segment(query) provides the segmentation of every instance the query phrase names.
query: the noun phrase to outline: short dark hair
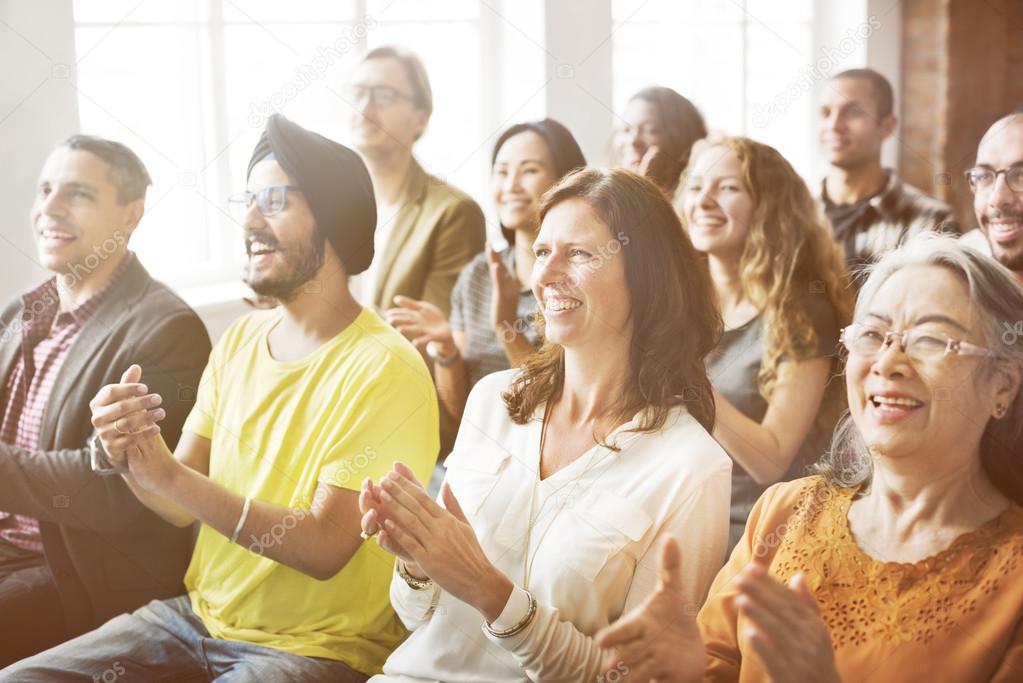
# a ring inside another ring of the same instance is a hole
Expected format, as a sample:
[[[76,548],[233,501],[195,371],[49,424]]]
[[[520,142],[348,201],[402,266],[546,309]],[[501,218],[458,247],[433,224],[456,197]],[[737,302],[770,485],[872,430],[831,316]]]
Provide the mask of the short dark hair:
[[[152,179],[141,159],[127,146],[118,142],[95,136],[77,134],[68,138],[60,146],[75,150],[82,150],[90,152],[105,161],[109,167],[109,179],[117,189],[117,201],[123,205],[136,200],[145,198],[147,188],[152,185]]]
[[[413,100],[416,107],[426,112],[427,116],[432,115],[433,107],[432,91],[428,76],[423,63],[417,55],[403,48],[395,46],[381,46],[371,50],[363,58],[363,62],[373,59],[393,59],[398,61],[404,69],[413,91]]]
[[[868,68],[856,68],[842,71],[833,77],[832,80],[843,78],[851,79],[856,78],[867,80],[871,85],[877,106],[877,116],[879,120],[894,113],[894,96],[892,87],[888,79],[876,70]]]

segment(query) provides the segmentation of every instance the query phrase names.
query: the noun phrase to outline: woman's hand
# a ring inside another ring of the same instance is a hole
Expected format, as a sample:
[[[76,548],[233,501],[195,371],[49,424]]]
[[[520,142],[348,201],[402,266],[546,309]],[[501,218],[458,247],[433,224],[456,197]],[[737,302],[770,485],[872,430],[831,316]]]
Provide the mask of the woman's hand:
[[[786,586],[770,576],[764,568],[756,564],[750,564],[737,575],[735,581],[740,593],[734,600],[739,612],[750,624],[738,636],[746,641],[749,649],[760,659],[764,669],[774,683],[836,683],[840,681],[835,664],[832,642],[818,605],[810,591],[802,574],[795,574]]]
[[[407,468],[396,468],[381,481],[377,510],[384,533],[414,561],[414,566],[407,565],[407,570],[420,570],[448,593],[477,609],[491,623],[501,614],[514,585],[488,560],[455,497],[445,482],[441,492],[445,508],[433,501]]]
[[[492,287],[490,315],[490,324],[498,338],[506,342],[513,340],[515,336],[523,331],[516,328],[518,318],[518,308],[521,286],[516,276],[510,272],[501,259],[500,253],[487,242],[486,253]]]
[[[450,325],[447,319],[439,308],[429,302],[416,300],[403,296],[395,296],[394,301],[397,307],[388,309],[385,313],[385,318],[388,323],[414,344],[417,348],[422,349],[432,341],[440,345],[440,353],[445,356],[453,355],[456,348]]]
[[[681,566],[681,554],[676,540],[669,535],[662,544],[660,567],[661,576],[657,588],[644,602],[612,625],[597,633],[596,641],[600,648],[617,650],[605,663],[606,679],[614,671],[627,673],[627,680],[636,683],[655,681],[659,683],[688,683],[702,680],[706,659],[702,640],[695,619],[696,606],[686,602],[682,589]]]

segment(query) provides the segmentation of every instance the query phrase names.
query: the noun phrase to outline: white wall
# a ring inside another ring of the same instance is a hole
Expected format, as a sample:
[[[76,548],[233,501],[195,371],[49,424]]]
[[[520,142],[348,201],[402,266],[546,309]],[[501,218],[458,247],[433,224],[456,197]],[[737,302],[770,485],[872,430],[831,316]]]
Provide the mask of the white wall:
[[[835,2],[831,0],[816,0],[814,20],[814,59],[827,67],[826,72],[833,75],[845,69],[867,67],[875,69],[889,80],[896,95],[896,115],[901,105],[899,95],[901,84],[901,2],[890,0],[856,0],[852,2]],[[898,129],[882,148],[882,162],[886,167],[898,166]],[[827,80],[822,78],[814,83],[814,109]],[[818,156],[815,165],[824,170]]]
[[[47,0],[43,3],[23,0],[0,0],[0,162],[4,169],[0,186],[0,204],[3,208],[3,220],[0,224],[0,301],[3,305],[22,291],[45,278],[48,272],[39,265],[30,230],[29,214],[38,173],[51,148],[61,140],[78,131],[79,123],[76,93],[71,84],[74,76],[75,49],[71,0]]]
[[[565,124],[573,133],[588,160],[596,162],[605,158],[615,116],[609,107],[612,102],[612,15],[611,0],[588,0],[584,2],[567,2],[551,0],[545,3],[546,74],[548,81],[546,96],[547,115]]]

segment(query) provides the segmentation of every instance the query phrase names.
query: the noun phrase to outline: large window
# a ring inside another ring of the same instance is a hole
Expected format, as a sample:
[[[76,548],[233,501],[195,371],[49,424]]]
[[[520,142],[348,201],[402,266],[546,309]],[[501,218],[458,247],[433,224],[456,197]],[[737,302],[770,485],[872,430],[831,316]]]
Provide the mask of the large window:
[[[397,43],[416,51],[426,64],[434,88],[435,112],[426,134],[417,147],[417,155],[428,168],[478,197],[486,180],[487,157],[478,149],[493,131],[484,130],[485,105],[476,94],[489,91],[481,70],[481,23],[491,20],[474,0],[208,0],[75,0],[77,67],[81,130],[124,141],[142,157],[155,181],[147,200],[147,213],[132,245],[155,275],[180,287],[237,280],[244,255],[239,231],[226,211],[225,197],[244,186],[247,161],[268,114],[275,111],[327,136],[345,143],[350,107],[343,97],[344,81],[362,52],[377,45]]]
[[[701,111],[710,129],[733,135],[745,135],[777,147],[807,180],[813,175],[813,94],[809,83],[800,75],[813,60],[813,0],[685,0],[612,0],[614,29],[613,56],[613,89],[616,111],[622,112],[629,95],[648,85],[668,85],[691,100]]]
[[[488,213],[492,208],[486,192],[490,150],[496,135],[509,124],[550,115],[568,120],[577,109],[607,123],[607,109],[581,94],[571,113],[547,110],[567,106],[544,88],[556,77],[553,55],[577,53],[573,31],[544,30],[554,0],[290,0],[74,0],[78,65],[76,69],[82,130],[124,141],[140,154],[154,177],[147,214],[132,244],[154,274],[178,287],[237,281],[243,259],[240,234],[225,210],[225,197],[243,186],[247,160],[268,113],[277,111],[331,138],[345,143],[351,108],[344,100],[342,86],[361,53],[380,44],[401,44],[421,55],[434,88],[435,113],[415,153],[428,169],[472,194]],[[750,136],[776,146],[808,181],[815,185],[814,89],[837,62],[821,64],[821,26],[844,26],[856,12],[839,10],[823,0],[597,0],[591,6],[595,25],[610,25],[610,71],[606,74],[619,115],[631,93],[651,84],[669,85],[698,105],[712,130]],[[866,40],[862,34],[847,46],[839,42],[829,54],[859,60]],[[585,149],[588,159],[599,161],[607,149]]]

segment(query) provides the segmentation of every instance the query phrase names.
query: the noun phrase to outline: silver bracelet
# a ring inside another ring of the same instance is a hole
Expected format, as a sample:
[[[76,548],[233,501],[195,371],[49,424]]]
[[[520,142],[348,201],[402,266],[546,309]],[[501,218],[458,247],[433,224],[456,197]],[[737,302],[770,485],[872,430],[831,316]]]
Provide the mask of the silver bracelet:
[[[230,541],[232,544],[237,542],[237,540],[243,528],[249,514],[251,503],[251,497],[246,497],[244,501],[242,511],[234,531],[230,537]]]
[[[398,574],[406,583],[410,587],[415,590],[423,590],[432,586],[434,582],[431,578],[421,579],[413,576],[406,571],[402,560],[396,559],[395,567]]]
[[[490,623],[485,622],[484,626],[488,633],[493,636],[499,638],[508,638],[520,633],[528,627],[535,616],[537,611],[537,600],[526,590],[529,601],[529,606],[526,614],[520,622],[511,628],[501,631],[497,631],[493,629]]]

